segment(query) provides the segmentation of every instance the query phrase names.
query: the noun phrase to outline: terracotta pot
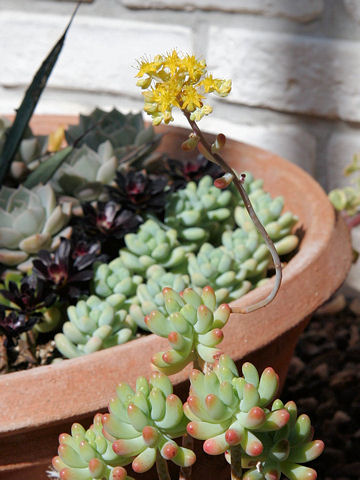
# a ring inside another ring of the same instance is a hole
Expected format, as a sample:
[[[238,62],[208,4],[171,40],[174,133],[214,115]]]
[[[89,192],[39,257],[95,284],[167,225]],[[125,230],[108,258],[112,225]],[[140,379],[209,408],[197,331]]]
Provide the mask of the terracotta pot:
[[[260,370],[270,365],[275,368],[283,382],[298,337],[306,325],[311,313],[328,298],[341,285],[351,265],[351,253],[349,233],[341,217],[336,215],[324,192],[315,180],[298,167],[273,154],[252,146],[234,141],[228,141],[223,155],[239,170],[249,170],[257,177],[264,179],[264,188],[272,195],[282,195],[285,199],[285,207],[300,217],[298,226],[304,229],[304,236],[299,251],[284,269],[282,286],[275,300],[267,307],[247,315],[233,314],[224,330],[225,338],[221,348],[239,364],[245,360],[251,360]],[[121,346],[115,347],[59,364],[41,367],[28,371],[13,373],[0,377],[0,479],[12,480],[17,479],[38,480],[46,478],[44,470],[57,450],[58,434],[69,429],[70,424],[75,420],[90,424],[94,413],[105,408],[109,399],[114,393],[116,384],[123,379],[134,385],[137,376],[150,374],[149,359],[153,353],[163,348],[168,343],[152,334]],[[180,145],[187,133],[183,128],[164,128],[169,132],[163,139],[161,150],[169,152],[176,156],[189,154],[181,153]],[[75,123],[74,117],[39,117],[34,119],[33,126],[38,133],[48,132],[61,123]],[[252,291],[232,304],[238,306],[249,305],[267,295],[273,285],[271,280],[267,285]],[[185,394],[188,370],[172,377],[178,393]],[[197,468],[200,475],[201,464]]]

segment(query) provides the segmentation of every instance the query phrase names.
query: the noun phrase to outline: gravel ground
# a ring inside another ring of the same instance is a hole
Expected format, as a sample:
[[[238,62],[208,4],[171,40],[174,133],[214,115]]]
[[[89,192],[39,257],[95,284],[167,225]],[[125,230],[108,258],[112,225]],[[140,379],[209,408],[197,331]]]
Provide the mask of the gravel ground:
[[[299,414],[306,413],[310,416],[315,430],[315,438],[325,441],[325,449],[323,454],[309,465],[317,470],[319,480],[347,480],[360,479],[360,312],[360,300],[347,301],[339,295],[330,305],[322,309],[312,320],[300,339],[290,366],[286,384],[281,397],[285,401],[293,399],[298,404]]]

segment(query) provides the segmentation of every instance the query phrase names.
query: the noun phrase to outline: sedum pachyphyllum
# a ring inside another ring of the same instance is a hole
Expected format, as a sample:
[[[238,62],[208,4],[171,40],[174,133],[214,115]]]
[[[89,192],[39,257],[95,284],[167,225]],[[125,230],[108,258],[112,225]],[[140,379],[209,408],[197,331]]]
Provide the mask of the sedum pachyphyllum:
[[[116,387],[116,395],[109,401],[109,413],[95,415],[93,424],[87,431],[77,423],[72,426],[71,434],[60,434],[58,454],[52,461],[54,470],[48,472],[50,477],[65,480],[121,480],[129,478],[124,467],[130,465],[135,474],[145,473],[155,465],[159,480],[171,480],[167,462],[171,461],[180,467],[180,480],[191,480],[191,467],[196,459],[190,439],[204,440],[203,449],[209,455],[225,455],[226,460],[231,463],[231,480],[279,480],[282,473],[290,480],[316,480],[316,471],[302,464],[317,458],[323,452],[323,441],[312,439],[313,431],[309,417],[305,414],[298,416],[295,403],[290,401],[285,404],[279,399],[274,401],[279,385],[279,377],[270,366],[259,375],[255,366],[246,361],[242,366],[242,377],[229,356],[221,353],[216,347],[222,339],[221,329],[229,318],[230,308],[226,303],[215,310],[215,295],[210,287],[205,287],[201,296],[186,288],[181,295],[169,288],[164,288],[163,295],[168,317],[155,311],[146,320],[157,335],[168,338],[172,348],[154,355],[152,362],[155,369],[148,380],[144,377],[137,377],[135,390],[123,381]],[[185,403],[174,393],[172,384],[166,374],[176,373],[192,361],[199,368],[202,360],[207,362],[204,373],[196,368],[190,373],[190,391]],[[183,446],[173,440],[183,436]]]

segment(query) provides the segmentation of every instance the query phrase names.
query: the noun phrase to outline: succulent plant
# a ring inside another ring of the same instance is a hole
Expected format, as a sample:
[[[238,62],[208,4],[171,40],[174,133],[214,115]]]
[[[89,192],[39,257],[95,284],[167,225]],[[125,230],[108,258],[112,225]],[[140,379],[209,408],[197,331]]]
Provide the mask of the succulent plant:
[[[272,265],[271,258],[269,251],[262,239],[256,230],[250,230],[248,231],[243,228],[239,228],[232,231],[223,232],[222,240],[223,246],[218,249],[223,250],[233,259],[234,271],[237,272],[237,278],[252,282],[249,287],[256,286],[261,279],[265,278],[268,267]],[[299,242],[299,238],[295,235],[286,235],[274,243],[276,250],[280,256],[285,255],[293,251],[297,246]],[[291,222],[297,222],[292,215],[284,214],[284,218],[290,218]],[[288,231],[288,226],[284,230]]]
[[[6,288],[0,288],[0,294],[1,296],[0,301],[6,301],[8,306],[16,307],[20,311],[26,314],[29,314],[51,306],[56,300],[56,294],[42,281],[34,275],[25,276],[20,280],[19,284],[11,280],[7,283]]]
[[[246,471],[243,480],[265,480],[269,479],[279,480],[282,474],[291,480],[315,480],[317,475],[315,470],[299,464],[311,461],[318,457],[322,452],[324,448],[324,443],[320,440],[312,440],[313,436],[313,429],[309,418],[305,413],[297,417],[297,408],[295,402],[291,401],[284,405],[282,401],[277,398],[272,405],[271,412],[275,413],[285,408],[288,412],[290,416],[289,422],[279,430],[266,433],[262,433],[264,449],[261,455],[255,459],[251,458],[246,454],[242,456],[242,466],[251,469]]]
[[[231,301],[245,294],[251,289],[252,285],[250,281],[246,280],[246,268],[240,268],[238,263],[235,261],[234,256],[231,250],[227,250],[223,247],[215,247],[208,243],[204,243],[197,254],[189,253],[188,262],[188,270],[191,280],[191,286],[194,288],[202,288],[209,284],[215,291],[216,299],[218,304],[225,301]],[[233,232],[224,232],[223,237],[227,234]]]
[[[158,310],[162,313],[166,313],[164,302],[163,288],[170,287],[179,293],[189,286],[189,278],[187,275],[175,274],[168,272],[158,265],[152,265],[146,272],[147,278],[146,282],[138,285],[136,292],[136,297],[132,299],[132,302],[129,308],[129,316],[141,328],[148,331],[148,327],[145,322],[145,317],[150,314],[153,310]]]
[[[119,293],[124,295],[128,298],[133,297],[136,293],[137,286],[143,282],[143,277],[139,275],[135,275],[126,267],[121,259],[117,257],[109,263],[102,263],[96,266],[94,270],[94,289],[96,294],[101,297],[105,298],[115,293]]]
[[[249,197],[253,205],[255,211],[261,222],[265,227],[270,237],[274,240],[278,240],[289,234],[293,226],[299,219],[288,211],[282,215],[281,214],[285,202],[281,196],[272,199],[270,195],[261,188],[257,188],[256,190],[249,193]],[[255,231],[256,229],[251,220],[244,206],[239,205],[235,209],[234,215],[236,224],[247,231]]]
[[[81,300],[75,305],[70,306],[67,310],[69,321],[65,322],[63,326],[63,333],[55,334],[55,341],[57,349],[67,358],[73,358],[116,345],[122,344],[133,338],[136,328],[136,324],[127,322],[127,313],[124,309],[124,295],[118,294],[114,294],[107,297],[105,301],[94,295],[92,295],[85,300]]]
[[[203,176],[209,175],[214,179],[220,176],[223,172],[219,166],[208,160],[203,155],[199,154],[196,159],[189,160],[168,158],[166,155],[153,156],[149,161],[145,161],[143,165],[148,172],[158,174],[165,175],[168,177],[171,190],[174,191],[186,187],[187,182],[192,181],[199,182]]]
[[[112,449],[112,443],[103,435],[102,416],[99,412],[93,419],[93,423],[87,431],[78,423],[73,424],[71,430],[71,435],[64,433],[59,436],[59,441],[58,456],[53,458],[52,463],[55,472],[48,472],[49,476],[69,480],[92,480],[96,479],[119,480],[134,480],[127,476],[126,470],[121,466],[131,463],[131,458],[118,456]]]
[[[35,312],[29,315],[25,314],[13,309],[10,309],[6,306],[0,304],[0,333],[5,335],[7,340],[7,347],[11,347],[15,345],[20,334],[28,331],[32,329],[36,323],[41,320],[41,315]]]
[[[202,243],[209,240],[212,244],[219,245],[222,233],[227,229],[233,228],[233,217],[232,213],[235,200],[231,189],[221,191],[213,185],[213,179],[209,176],[204,176],[197,185],[195,182],[189,182],[186,187],[170,194],[167,202],[165,214],[165,224],[177,231],[179,240],[183,243],[190,246],[194,249],[199,248]]]
[[[360,203],[360,176],[353,178],[354,187],[349,185],[341,189],[339,188],[332,190],[329,194],[329,198],[332,203],[336,209],[340,211],[345,210],[348,215],[351,216],[355,215],[359,211]],[[354,155],[352,162],[346,167],[344,171],[344,175],[348,176],[352,175],[356,173],[359,174],[360,172],[360,155]]]
[[[173,270],[181,267],[186,264],[186,248],[180,245],[177,239],[177,235],[176,230],[172,229],[165,230],[157,223],[154,220],[150,219],[141,225],[137,233],[130,233],[125,236],[126,249],[122,249],[120,253],[120,257],[125,266],[135,273],[143,274],[149,266],[157,264],[168,270]]]
[[[159,215],[164,211],[168,192],[169,190],[167,186],[168,180],[165,176],[159,175],[149,174],[144,170],[129,169],[123,172],[117,172],[116,177],[116,187],[108,187],[108,192],[111,199],[117,203],[123,205],[121,206],[138,214],[144,214],[147,212],[153,212]]]
[[[118,160],[126,156],[130,156],[133,160],[140,160],[142,156],[146,156],[154,150],[160,141],[162,135],[155,135],[154,131],[152,127],[146,128],[141,113],[135,114],[130,113],[126,115],[113,108],[109,113],[97,108],[89,115],[80,115],[79,124],[75,125],[69,126],[65,133],[67,142],[71,145],[75,143],[78,146],[86,145],[93,150],[97,150],[100,144],[106,142],[110,142]]]
[[[81,202],[107,198],[104,189],[104,185],[109,185],[113,182],[118,165],[118,161],[114,154],[114,150],[110,142],[106,141],[98,146],[96,151],[91,149],[85,145],[78,149],[76,149],[69,155],[56,172],[52,180],[52,184],[57,193],[74,197]]]
[[[101,251],[106,254],[112,259],[117,255],[119,248],[124,245],[123,240],[125,234],[135,231],[141,222],[141,217],[128,210],[122,209],[121,206],[112,201],[106,202],[97,202],[95,206],[90,203],[82,204],[83,216],[73,216],[71,224],[73,228],[72,239],[76,239],[82,241],[89,241],[95,239],[101,244]]]
[[[289,421],[289,413],[284,409],[278,410],[276,414],[270,414],[265,408],[273,399],[278,388],[278,377],[272,368],[265,369],[260,379],[256,368],[248,362],[244,363],[242,367],[243,377],[239,377],[236,366],[229,356],[223,354],[219,358],[213,370],[204,374],[194,368],[190,376],[190,395],[184,406],[185,413],[191,421],[187,427],[188,433],[196,439],[206,440],[203,446],[205,452],[211,455],[223,453],[232,446],[240,445],[246,454],[253,457],[261,454],[263,450],[263,445],[261,441],[253,432],[265,432],[279,429]]]
[[[54,191],[49,185],[35,187],[32,191],[22,186],[15,189],[3,186],[0,192],[0,262],[9,266],[17,265],[27,260],[29,256],[37,253],[43,248],[56,248],[59,242],[60,236],[70,235],[71,229],[63,230],[69,222],[71,211],[71,206],[68,202],[57,206]]]
[[[170,345],[170,349],[155,354],[151,360],[154,367],[168,375],[178,372],[193,360],[198,364],[209,363],[214,363],[216,357],[220,351],[215,347],[222,341],[223,335],[221,328],[227,323],[231,309],[226,303],[216,307],[215,293],[211,287],[205,287],[200,295],[190,288],[186,288],[181,295],[170,288],[164,288],[163,292],[166,315],[157,310],[151,312],[145,319],[145,323],[150,331],[162,337],[168,338]]]
[[[116,391],[116,397],[109,401],[109,414],[103,415],[103,430],[105,437],[112,441],[112,449],[121,458],[132,457],[132,467],[135,472],[140,473],[147,471],[160,459],[170,460],[179,466],[191,466],[195,461],[195,454],[189,449],[180,446],[172,439],[183,435],[186,430],[187,419],[184,415],[181,400],[174,394],[171,382],[165,375],[159,372],[153,372],[148,382],[143,376],[137,379],[135,392],[126,382],[119,384]]]
[[[71,241],[61,237],[60,245],[53,254],[46,250],[38,251],[38,257],[33,260],[33,273],[40,279],[46,281],[53,291],[60,295],[63,300],[71,301],[75,300],[81,295],[88,293],[90,288],[89,281],[94,277],[93,266],[98,256],[98,245],[94,243],[93,248],[81,255],[77,255],[74,259]]]

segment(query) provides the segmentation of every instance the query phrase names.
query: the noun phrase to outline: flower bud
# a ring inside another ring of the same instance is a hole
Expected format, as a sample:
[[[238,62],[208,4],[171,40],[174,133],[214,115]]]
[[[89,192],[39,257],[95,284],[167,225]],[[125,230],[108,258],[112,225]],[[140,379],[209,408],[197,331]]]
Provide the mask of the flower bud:
[[[231,173],[226,173],[221,177],[219,178],[214,180],[214,186],[220,189],[224,189],[228,187],[232,181],[234,177]]]
[[[190,151],[194,150],[197,146],[199,141],[199,137],[196,134],[192,133],[191,133],[188,138],[188,139],[183,142],[181,146],[182,150],[185,151]]]

